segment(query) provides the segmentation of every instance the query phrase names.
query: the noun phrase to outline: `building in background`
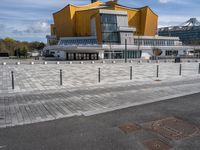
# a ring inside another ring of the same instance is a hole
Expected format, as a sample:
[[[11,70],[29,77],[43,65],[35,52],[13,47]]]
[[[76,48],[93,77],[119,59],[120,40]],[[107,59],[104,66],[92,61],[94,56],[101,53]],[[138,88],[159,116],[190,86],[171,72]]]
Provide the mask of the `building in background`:
[[[192,18],[190,19],[184,23],[178,26],[164,27],[159,29],[159,35],[162,36],[169,36],[167,37],[174,36],[179,37],[181,41],[182,41],[184,45],[200,45],[200,23],[196,18]]]
[[[91,3],[85,6],[75,6],[70,4],[59,11],[53,14],[54,24],[51,25],[51,35],[47,36],[48,46],[44,49],[46,54],[52,55],[60,59],[71,60],[87,60],[110,59],[123,59],[125,56],[125,46],[127,49],[127,57],[130,59],[137,58],[141,58],[142,53],[148,53],[153,56],[158,55],[166,56],[171,55],[184,55],[189,47],[183,47],[178,37],[161,37],[156,35],[157,31],[158,16],[147,6],[140,8],[132,8],[118,4],[116,0],[103,3],[103,2],[92,0]]]

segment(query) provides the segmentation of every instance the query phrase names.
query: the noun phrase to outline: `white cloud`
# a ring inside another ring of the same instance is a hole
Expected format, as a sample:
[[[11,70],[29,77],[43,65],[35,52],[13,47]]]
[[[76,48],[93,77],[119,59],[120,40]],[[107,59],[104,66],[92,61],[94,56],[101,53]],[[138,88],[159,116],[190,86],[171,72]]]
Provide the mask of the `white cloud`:
[[[173,0],[159,0],[160,3],[164,3],[173,2]]]
[[[45,33],[47,33],[45,34],[49,33],[50,29],[50,24],[46,21],[38,21],[34,22],[26,27],[26,26],[22,28],[24,29],[14,29],[12,32],[15,34],[21,35],[26,34]]]
[[[40,21],[33,23],[27,31],[29,31],[31,33],[45,33],[49,31],[49,26],[51,26],[47,23],[49,22],[43,21]]]
[[[172,3],[183,5],[186,5],[191,3],[191,1],[189,0],[158,0],[158,2],[163,4]]]

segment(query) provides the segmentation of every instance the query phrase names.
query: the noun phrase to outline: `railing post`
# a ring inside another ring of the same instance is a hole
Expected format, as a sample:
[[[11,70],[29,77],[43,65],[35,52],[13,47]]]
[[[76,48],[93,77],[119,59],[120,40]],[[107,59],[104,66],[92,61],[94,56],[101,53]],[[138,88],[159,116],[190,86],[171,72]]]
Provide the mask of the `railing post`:
[[[132,80],[132,66],[130,66],[130,80]]]
[[[62,69],[60,69],[60,84],[62,87]]]
[[[199,62],[199,67],[198,72],[200,75],[200,64]]]
[[[101,73],[100,75],[101,71],[100,73],[101,69],[99,67],[98,69],[98,81],[100,84],[101,80]]]
[[[14,89],[14,73],[15,72],[11,71],[12,83],[12,89]]]
[[[182,74],[182,64],[180,64],[179,71],[179,76],[183,75]]]
[[[157,65],[157,79],[159,76],[159,65]]]

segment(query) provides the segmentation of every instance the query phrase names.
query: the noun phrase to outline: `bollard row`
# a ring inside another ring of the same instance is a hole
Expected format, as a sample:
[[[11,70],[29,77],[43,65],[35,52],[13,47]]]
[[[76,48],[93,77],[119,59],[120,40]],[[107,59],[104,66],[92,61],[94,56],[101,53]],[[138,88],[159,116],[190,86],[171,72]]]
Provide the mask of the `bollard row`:
[[[15,72],[11,71],[11,75],[12,85],[12,89],[15,89],[15,86],[14,73]],[[64,85],[63,84],[63,72],[61,68],[60,70],[60,74],[59,72],[60,78],[60,86]],[[101,68],[98,68],[98,83],[102,82],[101,81]],[[133,68],[134,67],[130,66],[130,80],[133,80]],[[159,69],[160,69],[158,64],[157,66],[156,64],[156,77],[159,78]],[[179,76],[183,75],[182,74],[182,64],[180,64],[179,69]],[[199,62],[198,70],[198,74],[200,74],[200,64]]]

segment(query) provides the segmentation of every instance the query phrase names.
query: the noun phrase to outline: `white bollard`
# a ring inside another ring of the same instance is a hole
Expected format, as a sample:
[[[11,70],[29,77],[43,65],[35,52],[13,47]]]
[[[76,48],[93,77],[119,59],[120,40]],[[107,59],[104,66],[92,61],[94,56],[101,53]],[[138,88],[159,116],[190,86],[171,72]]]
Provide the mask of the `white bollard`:
[[[81,61],[80,64],[83,64],[83,61]]]
[[[29,63],[32,65],[34,65],[34,62]]]
[[[48,63],[45,61],[44,64],[45,65]]]
[[[131,60],[128,62],[133,63],[133,61]]]
[[[91,64],[94,64],[94,61],[92,61]]]
[[[6,62],[3,62],[2,65],[6,65]]]
[[[55,63],[58,65],[61,63],[59,62]]]
[[[68,64],[72,64],[71,60],[69,63],[68,61]]]
[[[111,62],[114,64],[117,62],[113,61]]]
[[[17,62],[16,65],[20,65],[20,62]]]

